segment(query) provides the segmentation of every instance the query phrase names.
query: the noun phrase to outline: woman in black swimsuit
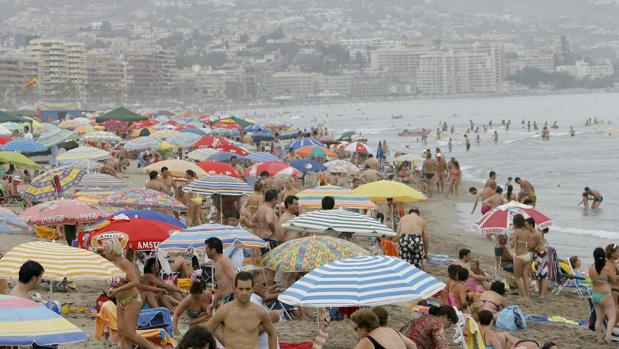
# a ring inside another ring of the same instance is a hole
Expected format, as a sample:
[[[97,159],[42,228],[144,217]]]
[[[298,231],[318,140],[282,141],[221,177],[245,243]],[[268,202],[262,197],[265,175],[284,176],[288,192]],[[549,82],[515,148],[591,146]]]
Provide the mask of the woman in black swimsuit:
[[[354,349],[411,349],[416,348],[415,343],[398,332],[388,327],[380,327],[380,323],[377,315],[371,309],[362,309],[353,313],[350,318],[355,324],[355,329],[360,339]]]

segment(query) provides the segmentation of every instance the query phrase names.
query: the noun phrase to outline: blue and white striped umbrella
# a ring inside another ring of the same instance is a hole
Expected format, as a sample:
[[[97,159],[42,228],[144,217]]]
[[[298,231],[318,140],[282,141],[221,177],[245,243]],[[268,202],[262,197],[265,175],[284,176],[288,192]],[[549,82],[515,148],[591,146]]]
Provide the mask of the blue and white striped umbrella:
[[[179,147],[188,147],[192,145],[201,138],[201,136],[193,133],[183,132],[179,132],[166,140],[170,143]]]
[[[251,161],[258,162],[274,161],[283,162],[281,161],[283,160],[271,153],[265,152],[257,152],[249,155],[244,158]]]
[[[158,148],[162,141],[157,138],[152,136],[145,136],[143,137],[139,137],[127,142],[125,145],[125,149],[128,151],[137,151],[149,149],[154,149]]]
[[[290,143],[286,148],[289,149],[298,149],[307,146],[322,146],[324,145],[320,142],[316,140],[309,138],[303,138],[301,139],[295,140]]]
[[[268,132],[256,132],[251,134],[251,136],[254,142],[258,143],[259,142],[267,142],[274,141],[275,139],[274,135],[272,133]]]
[[[208,161],[215,161],[229,163],[233,157],[244,159],[244,158],[239,156],[238,154],[229,152],[219,152],[216,154],[212,155],[207,158]]]
[[[289,220],[282,225],[284,228],[294,230],[306,232],[325,232],[330,231],[354,233],[357,235],[377,237],[384,236],[396,236],[395,232],[384,224],[374,218],[354,212],[342,209],[332,209],[330,210],[319,210],[307,212],[300,215]]]
[[[199,148],[188,153],[187,156],[190,159],[197,161],[203,161],[207,159],[211,156],[216,154],[220,152],[219,151],[215,149],[209,148]]]
[[[18,139],[7,143],[3,146],[2,150],[7,151],[15,151],[23,153],[33,153],[45,151],[47,150],[47,147],[36,141],[27,139]]]
[[[267,243],[255,235],[247,231],[242,228],[217,224],[204,224],[175,232],[158,246],[159,249],[171,252],[183,252],[189,249],[204,247],[204,243],[206,239],[213,237],[219,238],[225,247],[233,246],[250,248],[257,247],[265,247]]]
[[[287,162],[292,166],[298,170],[305,174],[309,172],[318,172],[327,171],[326,167],[320,163],[314,160],[310,159],[300,159],[298,160],[292,160]]]
[[[395,257],[387,256],[369,256],[344,259],[327,264],[313,270],[296,282],[277,298],[287,304],[318,307],[373,306],[427,299],[445,287],[444,283],[407,262]]]
[[[205,175],[191,182],[182,189],[185,192],[208,195],[217,194],[231,196],[241,196],[252,192],[252,188],[240,179],[223,175]]]
[[[243,129],[247,132],[270,132],[270,129],[265,126],[261,124],[255,124],[248,126]]]
[[[211,130],[200,127],[195,127],[197,128],[186,128],[179,131],[182,133],[190,133],[202,136],[210,134]]]
[[[63,129],[56,129],[56,130],[45,133],[38,138],[37,141],[46,147],[50,147],[57,144],[64,142],[74,137],[74,133],[71,131]]]

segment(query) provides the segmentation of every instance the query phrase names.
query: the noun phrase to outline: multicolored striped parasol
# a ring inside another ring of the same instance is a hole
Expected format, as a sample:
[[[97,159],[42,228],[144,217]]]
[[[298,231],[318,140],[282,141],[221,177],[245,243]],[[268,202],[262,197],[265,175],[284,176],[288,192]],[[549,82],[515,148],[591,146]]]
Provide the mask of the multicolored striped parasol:
[[[95,161],[105,160],[111,158],[111,154],[104,150],[98,148],[86,146],[83,146],[70,150],[62,154],[57,156],[57,161],[63,164],[68,164],[80,161],[88,160]]]
[[[165,194],[150,189],[142,188],[130,188],[128,189],[121,190],[110,196],[101,200],[99,204],[107,206],[124,207],[135,209],[147,209],[164,210],[181,211],[186,210],[186,206],[174,198]]]
[[[327,185],[313,188],[310,188],[296,194],[299,199],[299,204],[301,207],[314,209],[321,208],[321,200],[326,196],[332,196],[335,200],[335,208],[364,209],[375,209],[377,205],[366,197],[354,193],[352,189],[345,188],[337,186]]]
[[[251,193],[252,189],[250,186],[240,179],[224,175],[207,175],[191,182],[182,189],[185,192],[209,195],[216,194],[230,196],[239,196]]]
[[[64,192],[78,184],[86,172],[80,168],[69,165],[67,166],[63,166],[52,169],[34,178],[25,189],[21,196],[26,199],[32,201],[38,201],[46,198],[55,197],[60,193]]]
[[[239,247],[252,248],[266,247],[267,243],[255,235],[247,231],[242,228],[222,225],[218,224],[204,224],[202,225],[193,227],[172,233],[170,237],[159,245],[159,249],[171,252],[183,252],[189,249],[204,247],[204,241],[209,238],[214,237],[219,238],[226,247],[235,246]]]

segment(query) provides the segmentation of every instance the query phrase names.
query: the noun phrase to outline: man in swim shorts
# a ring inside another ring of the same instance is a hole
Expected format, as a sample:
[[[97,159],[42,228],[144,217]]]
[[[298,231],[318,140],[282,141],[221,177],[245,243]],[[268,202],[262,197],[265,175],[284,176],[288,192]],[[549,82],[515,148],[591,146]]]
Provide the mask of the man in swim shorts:
[[[521,189],[521,195],[522,193],[525,198],[527,198],[531,200],[531,205],[535,208],[537,201],[535,190],[531,183],[519,177],[515,177],[515,183],[519,184]],[[519,196],[521,196],[520,193]]]
[[[589,200],[591,200],[592,201],[591,206],[592,209],[595,209],[599,207],[603,200],[604,199],[600,191],[599,191],[595,189],[591,189],[590,187],[585,187],[582,196],[583,198],[581,202],[584,206],[586,208],[590,207],[589,206]]]
[[[423,259],[428,258],[429,240],[427,233],[427,224],[424,218],[420,217],[420,211],[416,208],[412,208],[407,215],[403,216],[400,220],[397,231],[396,242],[398,240],[400,257],[404,260],[412,264],[421,269],[423,266]]]
[[[432,197],[433,183],[433,178],[435,173],[436,165],[435,161],[432,159],[432,155],[429,149],[426,153],[426,158],[423,163],[422,168],[422,172],[425,178],[426,186],[426,193],[428,197]]]

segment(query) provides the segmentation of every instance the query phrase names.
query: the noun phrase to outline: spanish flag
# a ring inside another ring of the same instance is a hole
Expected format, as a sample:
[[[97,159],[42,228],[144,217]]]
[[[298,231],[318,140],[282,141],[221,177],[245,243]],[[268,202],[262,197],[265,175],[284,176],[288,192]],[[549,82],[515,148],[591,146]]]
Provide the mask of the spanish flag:
[[[34,76],[26,82],[25,87],[28,88],[33,86],[37,84],[37,78],[38,77]]]

